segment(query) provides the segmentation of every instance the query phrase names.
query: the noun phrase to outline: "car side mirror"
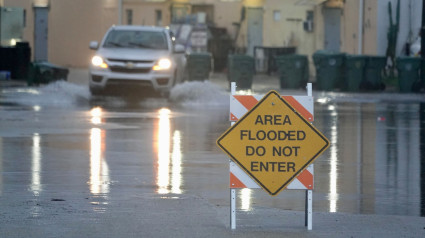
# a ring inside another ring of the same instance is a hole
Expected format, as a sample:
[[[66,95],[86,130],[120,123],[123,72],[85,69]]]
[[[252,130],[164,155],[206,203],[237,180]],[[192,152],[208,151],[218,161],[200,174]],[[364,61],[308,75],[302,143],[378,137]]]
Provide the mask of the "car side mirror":
[[[174,53],[185,53],[185,48],[184,46],[180,44],[176,44],[174,47]]]
[[[93,50],[97,50],[99,46],[99,43],[96,41],[91,41],[89,45],[89,48]]]

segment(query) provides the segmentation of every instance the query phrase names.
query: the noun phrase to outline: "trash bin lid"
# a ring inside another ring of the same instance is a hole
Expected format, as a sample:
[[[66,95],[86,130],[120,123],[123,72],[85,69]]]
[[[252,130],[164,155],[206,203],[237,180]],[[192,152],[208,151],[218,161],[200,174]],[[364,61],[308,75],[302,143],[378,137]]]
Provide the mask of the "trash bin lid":
[[[366,66],[369,67],[378,68],[382,68],[386,66],[387,62],[387,57],[385,56],[366,56]]]
[[[421,66],[422,59],[418,57],[398,57],[396,60],[396,65],[398,70],[405,70],[409,71],[414,70],[418,70]]]

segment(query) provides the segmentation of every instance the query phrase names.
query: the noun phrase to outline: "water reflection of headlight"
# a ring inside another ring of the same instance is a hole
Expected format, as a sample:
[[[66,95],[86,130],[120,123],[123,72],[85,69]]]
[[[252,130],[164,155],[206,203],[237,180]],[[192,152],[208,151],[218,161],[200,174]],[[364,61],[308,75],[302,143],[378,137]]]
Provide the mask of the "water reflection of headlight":
[[[89,180],[90,188],[90,192],[93,194],[104,194],[109,193],[109,180],[110,182],[108,165],[103,156],[103,154],[105,149],[104,145],[105,135],[105,131],[101,129],[95,127],[90,130],[90,182]],[[96,125],[101,124],[102,113],[102,108],[96,107],[91,109],[90,113],[91,115],[91,124]]]
[[[93,194],[104,194],[109,193],[109,169],[107,164],[103,157],[104,145],[103,146],[104,136],[104,131],[98,128],[92,128],[91,131],[90,142],[91,140],[90,161],[90,192]]]
[[[338,166],[337,147],[336,147],[338,140],[338,129],[336,121],[337,120],[333,120],[331,128],[331,136],[330,157],[330,161],[329,184],[329,211],[332,212],[337,212],[338,207],[337,204],[339,198],[338,191]],[[337,113],[336,111],[333,113]]]
[[[40,140],[40,136],[38,133],[34,133],[32,139],[33,139],[32,152],[31,175],[32,173],[31,180],[31,188],[32,192],[36,195],[42,190],[41,185],[41,175],[40,177],[41,171],[41,155]]]
[[[252,194],[251,190],[252,189],[244,188],[240,190],[241,208],[242,210],[247,211],[251,210],[251,200]]]
[[[182,165],[181,156],[182,158],[181,151],[181,135],[180,131],[174,131],[173,140],[172,161],[172,176],[171,180],[172,190],[171,192],[176,194],[180,194],[182,193],[181,188],[182,178],[181,174],[182,170],[181,163]]]
[[[160,194],[167,194],[172,193],[177,194],[181,194],[182,175],[181,146],[181,131],[175,130],[171,138],[170,116],[171,112],[169,109],[163,108],[158,111],[159,117],[157,132],[157,156],[158,160],[157,165],[157,176],[156,181],[158,188],[157,192]]]
[[[158,193],[163,194],[169,193],[168,187],[169,183],[169,168],[170,162],[169,158],[170,146],[170,110],[165,108],[159,110],[159,117],[158,140],[158,172],[157,179]]]

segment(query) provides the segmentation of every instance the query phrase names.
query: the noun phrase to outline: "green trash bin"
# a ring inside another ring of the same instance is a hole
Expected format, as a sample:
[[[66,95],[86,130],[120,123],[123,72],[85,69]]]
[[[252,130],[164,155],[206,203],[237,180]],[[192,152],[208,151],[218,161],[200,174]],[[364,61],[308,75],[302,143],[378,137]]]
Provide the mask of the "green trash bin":
[[[366,63],[366,58],[365,56],[357,55],[346,55],[345,64],[345,85],[344,90],[351,92],[358,92],[362,83],[364,80],[364,71]]]
[[[47,84],[54,81],[63,80],[67,81],[67,78],[69,71],[68,69],[57,65],[55,65],[45,61],[35,61],[37,62],[32,62],[30,65],[29,73],[27,82],[29,86],[43,84]]]
[[[204,53],[190,53],[187,57],[187,72],[188,80],[191,81],[200,81],[207,80],[209,79],[209,75],[212,69],[211,63],[212,57],[211,53],[206,52]]]
[[[365,73],[365,79],[361,87],[367,90],[383,90],[385,89],[385,85],[383,83],[383,72],[386,66],[387,62],[387,57],[383,56],[367,56],[366,60]]]
[[[278,71],[280,78],[280,88],[282,89],[287,88],[291,88],[295,89],[301,87],[307,83],[309,77],[308,66],[308,60],[307,56],[303,55],[283,55],[276,57],[276,62],[278,67]]]
[[[397,71],[398,69],[399,86],[400,92],[415,92],[419,91],[421,85],[420,84],[420,74],[419,74],[421,66],[421,62],[422,62],[421,58],[413,57],[399,57],[396,59]]]
[[[343,88],[344,67],[345,59],[345,54],[341,53],[337,53],[328,51],[321,51],[314,52],[313,56],[313,60],[316,68],[316,83],[319,90],[330,91],[334,90],[336,88]]]
[[[253,77],[255,73],[255,62],[253,57],[247,55],[236,54],[228,56],[228,64],[227,77],[229,82],[236,82],[237,88],[242,89],[251,89],[253,80]]]

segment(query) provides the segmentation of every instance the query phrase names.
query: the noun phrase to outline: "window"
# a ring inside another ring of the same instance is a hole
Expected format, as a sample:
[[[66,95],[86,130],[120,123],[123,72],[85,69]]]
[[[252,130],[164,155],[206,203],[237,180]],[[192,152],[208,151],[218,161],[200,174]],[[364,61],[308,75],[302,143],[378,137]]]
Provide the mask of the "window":
[[[281,14],[280,10],[274,10],[273,13],[273,17],[274,21],[280,21],[281,19]]]
[[[23,26],[25,29],[26,25],[27,17],[26,9],[24,9],[23,12]]]
[[[131,9],[126,9],[127,25],[132,25],[133,21],[133,10]]]
[[[162,11],[160,10],[155,10],[155,20],[156,26],[162,26]]]

